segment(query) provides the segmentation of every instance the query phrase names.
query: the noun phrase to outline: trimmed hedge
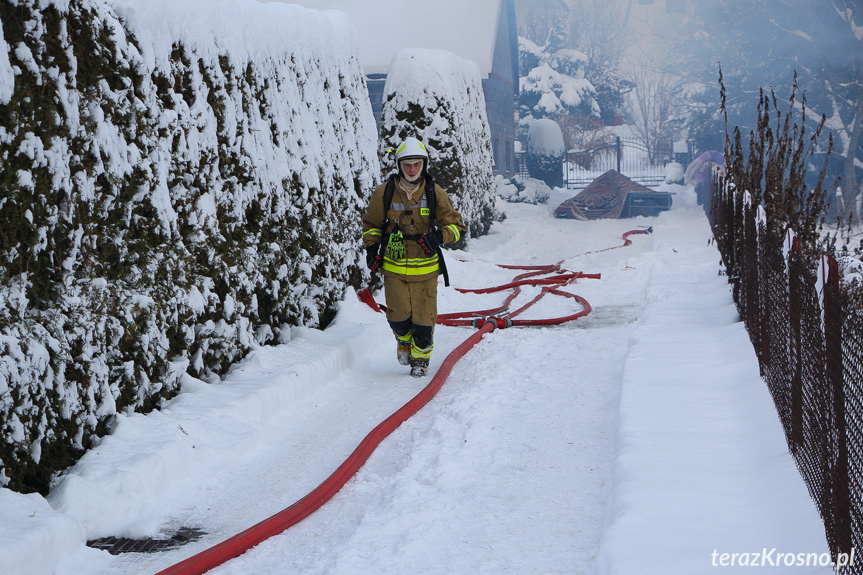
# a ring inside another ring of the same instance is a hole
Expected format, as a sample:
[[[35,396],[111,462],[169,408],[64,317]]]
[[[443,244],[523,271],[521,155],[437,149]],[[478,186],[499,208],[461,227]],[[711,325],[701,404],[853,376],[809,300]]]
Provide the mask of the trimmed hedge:
[[[395,159],[387,150],[395,149],[406,137],[416,137],[430,148],[429,171],[436,183],[446,190],[454,206],[461,214],[469,231],[456,247],[463,247],[469,237],[478,237],[487,234],[495,221],[501,221],[506,217],[496,209],[492,151],[490,131],[486,117],[480,74],[475,64],[448,52],[436,50],[404,49],[396,54],[389,68],[382,112],[380,148],[381,163],[386,173],[396,171]],[[446,77],[446,84],[439,81]]]
[[[530,176],[544,182],[550,187],[563,187],[563,167],[566,157],[563,137],[560,127],[554,120],[546,119],[540,119],[532,122],[529,129],[527,146],[526,163]]]
[[[371,190],[379,180],[375,127],[361,70],[354,56],[337,47],[318,54],[287,37],[267,52],[233,55],[216,34],[176,39],[163,55],[155,42],[141,47],[146,30],[128,30],[109,5],[95,0],[69,0],[66,6],[29,0],[0,0],[0,20],[15,84],[6,102],[0,93],[0,438],[0,487],[46,493],[52,477],[110,431],[118,414],[150,411],[177,393],[184,372],[213,382],[254,347],[290,338],[290,326],[324,327],[331,319],[347,285],[368,281],[359,254],[360,216]],[[292,6],[262,5],[260,19],[284,18],[285,34],[306,26],[326,37],[344,35],[343,23]]]

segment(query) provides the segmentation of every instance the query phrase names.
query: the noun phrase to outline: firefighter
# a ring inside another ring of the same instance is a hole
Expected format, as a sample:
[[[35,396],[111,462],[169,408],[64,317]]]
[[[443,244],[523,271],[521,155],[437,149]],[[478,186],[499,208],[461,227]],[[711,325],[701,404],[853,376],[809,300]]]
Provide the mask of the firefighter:
[[[437,290],[439,273],[447,274],[440,245],[457,242],[466,230],[462,217],[453,207],[446,192],[434,183],[428,173],[429,156],[426,147],[416,138],[408,137],[394,151],[398,172],[373,191],[368,209],[363,218],[363,242],[367,252],[367,264],[371,272],[382,268],[388,321],[397,341],[397,357],[400,364],[410,365],[412,377],[426,376],[433,347],[433,335],[437,314]]]

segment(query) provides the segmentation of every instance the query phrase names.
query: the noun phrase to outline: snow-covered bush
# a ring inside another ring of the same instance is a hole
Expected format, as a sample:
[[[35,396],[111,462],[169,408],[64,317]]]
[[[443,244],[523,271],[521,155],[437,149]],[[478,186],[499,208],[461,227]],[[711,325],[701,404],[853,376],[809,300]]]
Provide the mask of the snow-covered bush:
[[[348,282],[360,282],[359,217],[369,191],[379,179],[374,124],[348,21],[342,17],[280,4],[260,4],[251,0],[83,0],[0,0],[2,30],[0,80],[0,369],[0,484],[22,490],[46,490],[52,472],[65,467],[109,430],[116,414],[152,410],[177,392],[181,373],[214,380],[252,348],[288,336],[290,325],[322,326],[329,322]]]
[[[671,184],[676,184],[683,185],[685,181],[685,171],[683,166],[677,162],[669,162],[665,167],[665,182]]]
[[[463,216],[470,238],[487,234],[493,222],[502,218],[495,208],[494,175],[490,131],[486,117],[480,74],[476,64],[446,51],[421,49],[405,49],[396,53],[388,71],[382,112],[380,150],[382,166],[385,174],[395,171],[395,160],[388,152],[410,135],[417,138],[429,147],[430,158],[429,171],[435,181],[447,191],[455,207]]]
[[[532,122],[529,129],[528,136],[526,160],[528,171],[533,178],[544,181],[549,187],[563,187],[563,165],[565,154],[565,150],[561,128],[555,121],[548,119],[541,119]]]
[[[547,202],[551,194],[551,189],[542,181],[533,178],[523,177],[518,175],[508,178],[498,175],[495,180],[497,193],[499,197],[508,202],[513,203],[518,203],[543,204]]]

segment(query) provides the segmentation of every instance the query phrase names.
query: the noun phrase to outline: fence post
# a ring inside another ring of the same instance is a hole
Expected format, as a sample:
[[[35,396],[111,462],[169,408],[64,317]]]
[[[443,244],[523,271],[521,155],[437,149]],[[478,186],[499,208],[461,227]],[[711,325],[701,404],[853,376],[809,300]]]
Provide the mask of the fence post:
[[[774,361],[772,350],[772,330],[775,326],[771,323],[771,315],[768,311],[770,291],[768,287],[771,282],[770,256],[767,252],[774,247],[768,234],[766,223],[758,222],[755,226],[756,244],[754,250],[754,278],[757,288],[755,296],[756,310],[758,317],[761,364],[765,373],[773,367]]]
[[[577,175],[577,171],[573,169],[572,163],[574,160],[574,155],[572,155],[570,150],[567,150],[564,157],[565,157],[564,167],[565,173],[564,175],[565,179],[564,186],[568,189],[570,188],[570,184]]]
[[[791,438],[792,452],[796,455],[799,449],[803,447],[804,440],[803,427],[803,396],[802,369],[803,365],[802,350],[801,300],[800,287],[802,279],[801,274],[800,246],[798,237],[794,235],[787,262],[788,270],[789,300],[790,343],[791,353],[794,363],[791,379],[790,398],[790,408]]]
[[[623,173],[621,169],[622,149],[621,143],[621,139],[618,135],[616,138],[616,171],[619,173]]]
[[[758,247],[758,225],[756,221],[754,205],[745,197],[741,196],[741,224],[740,228],[738,269],[739,285],[739,302],[738,306],[745,324],[758,359],[760,375],[764,376],[766,367],[762,344],[763,320],[760,310],[760,297]]]
[[[832,498],[836,548],[835,553],[850,553],[852,541],[849,486],[850,482],[848,460],[844,380],[842,362],[842,315],[839,282],[838,264],[832,256],[823,256],[827,262],[827,280],[824,285],[823,303],[824,309],[825,353],[826,375],[832,392],[834,436],[834,453],[830,454],[832,466]]]

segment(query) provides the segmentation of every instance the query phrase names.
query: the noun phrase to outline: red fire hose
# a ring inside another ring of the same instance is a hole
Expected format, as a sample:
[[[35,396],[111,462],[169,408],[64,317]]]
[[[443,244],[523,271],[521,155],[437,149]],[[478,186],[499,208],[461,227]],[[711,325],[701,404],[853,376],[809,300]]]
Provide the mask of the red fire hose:
[[[498,327],[556,325],[590,314],[591,307],[584,298],[558,289],[581,278],[599,279],[600,274],[585,274],[581,272],[563,272],[559,263],[545,266],[499,266],[506,269],[525,270],[529,272],[518,276],[511,282],[498,287],[468,290],[458,289],[464,293],[490,293],[509,289],[513,290],[501,306],[496,309],[438,315],[438,323],[451,326],[473,326],[479,328],[447,356],[427,386],[403,406],[373,429],[361,442],[344,462],[322,483],[308,494],[284,510],[232,537],[160,572],[156,575],[200,575],[240,555],[249,549],[296,524],[314,512],[335,495],[360,468],[379,444],[391,433],[432,399],[440,389],[457,361],[462,357],[486,334]],[[555,318],[526,320],[512,319],[548,294],[575,299],[583,308],[577,313]],[[543,286],[540,294],[520,308],[502,317],[495,315],[506,311],[524,285]],[[368,289],[358,292],[360,300],[379,312],[386,308],[376,303]],[[650,233],[651,229],[631,231],[623,234],[624,246],[630,245],[629,234]],[[542,279],[536,276],[555,274]]]
[[[158,573],[157,575],[199,575],[241,554],[267,539],[282,532],[311,514],[336,494],[359,469],[379,444],[393,431],[428,402],[440,389],[457,361],[486,334],[494,330],[496,326],[493,322],[487,322],[449,354],[427,386],[403,406],[371,431],[344,462],[320,485],[301,499],[282,511],[236,535],[196,555]]]

